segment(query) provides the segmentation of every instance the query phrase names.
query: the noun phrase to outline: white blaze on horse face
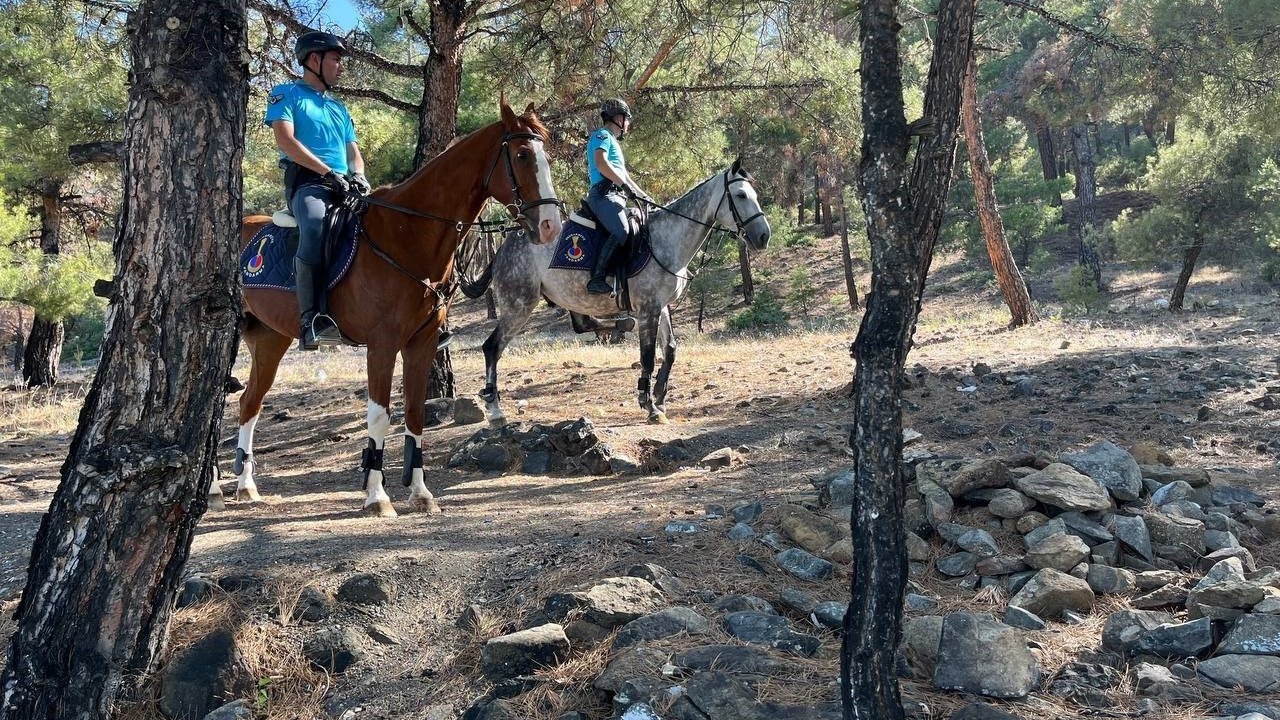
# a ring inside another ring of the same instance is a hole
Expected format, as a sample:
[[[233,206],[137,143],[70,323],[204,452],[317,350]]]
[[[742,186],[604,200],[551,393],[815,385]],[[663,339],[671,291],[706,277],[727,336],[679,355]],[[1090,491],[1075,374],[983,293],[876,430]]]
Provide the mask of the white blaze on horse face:
[[[562,222],[558,205],[550,204],[539,205],[539,220],[538,227],[540,244],[545,244],[557,239],[562,229]],[[535,154],[537,164],[537,191],[539,199],[550,199],[556,197],[547,156],[541,143],[537,143]]]
[[[375,449],[384,449],[386,435],[390,427],[390,416],[386,408],[370,400],[367,406],[367,427],[368,437],[373,440]],[[384,476],[382,470],[371,470],[368,477],[366,507],[380,503],[390,504],[390,499],[383,486]]]

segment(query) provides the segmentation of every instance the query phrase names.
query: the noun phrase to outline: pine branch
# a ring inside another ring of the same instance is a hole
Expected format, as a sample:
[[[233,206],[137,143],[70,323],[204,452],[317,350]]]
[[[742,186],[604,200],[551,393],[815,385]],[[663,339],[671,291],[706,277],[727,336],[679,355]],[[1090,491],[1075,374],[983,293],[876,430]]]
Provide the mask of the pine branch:
[[[370,51],[348,45],[348,55],[382,71],[401,77],[418,78],[422,77],[422,66],[395,62]],[[268,19],[281,23],[294,32],[299,34],[307,32],[312,29],[294,17],[292,13],[265,0],[248,0],[248,7],[258,12]]]

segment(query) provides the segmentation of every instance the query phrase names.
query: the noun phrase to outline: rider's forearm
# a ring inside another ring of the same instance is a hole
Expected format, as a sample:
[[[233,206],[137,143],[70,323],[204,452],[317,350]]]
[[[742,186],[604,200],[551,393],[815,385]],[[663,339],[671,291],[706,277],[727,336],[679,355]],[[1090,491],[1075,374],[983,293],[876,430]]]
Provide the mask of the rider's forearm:
[[[364,160],[357,144],[353,142],[347,144],[347,149],[348,169],[350,173],[356,173],[363,174],[365,166]]]
[[[273,124],[274,137],[277,147],[292,161],[297,164],[321,175],[329,173],[333,170],[299,142],[293,134],[291,126],[287,129],[281,127],[281,122]]]

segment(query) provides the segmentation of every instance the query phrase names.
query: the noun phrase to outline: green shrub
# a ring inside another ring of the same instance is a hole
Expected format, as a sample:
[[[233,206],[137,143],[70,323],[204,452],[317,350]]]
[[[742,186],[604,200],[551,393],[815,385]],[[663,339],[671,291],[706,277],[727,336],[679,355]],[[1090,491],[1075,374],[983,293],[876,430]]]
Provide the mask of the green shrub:
[[[808,317],[809,309],[818,291],[809,274],[805,267],[796,267],[790,274],[788,280],[788,291],[785,302],[787,306],[797,310],[801,317]]]
[[[1087,313],[1104,310],[1108,304],[1106,298],[1096,285],[1089,269],[1081,265],[1075,265],[1067,275],[1057,279],[1054,284],[1060,299],[1064,306],[1064,311],[1070,314],[1081,312]]]
[[[756,291],[752,304],[729,320],[727,324],[730,329],[741,331],[776,329],[786,327],[788,322],[788,316],[783,307],[782,303],[768,287],[762,285]]]

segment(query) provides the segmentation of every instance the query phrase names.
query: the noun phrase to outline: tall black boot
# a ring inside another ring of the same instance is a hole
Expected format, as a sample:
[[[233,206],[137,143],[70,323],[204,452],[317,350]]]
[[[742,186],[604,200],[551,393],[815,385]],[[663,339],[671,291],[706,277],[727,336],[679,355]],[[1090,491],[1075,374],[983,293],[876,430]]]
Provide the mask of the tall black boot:
[[[596,258],[591,277],[586,287],[588,293],[597,294],[610,294],[615,290],[605,279],[613,253],[622,241],[611,235],[602,245]]]
[[[301,322],[301,327],[299,348],[303,350],[316,350],[322,344],[332,344],[340,341],[336,325],[328,315],[319,314],[318,297],[323,288],[320,284],[327,278],[315,266],[295,257],[294,265]]]

